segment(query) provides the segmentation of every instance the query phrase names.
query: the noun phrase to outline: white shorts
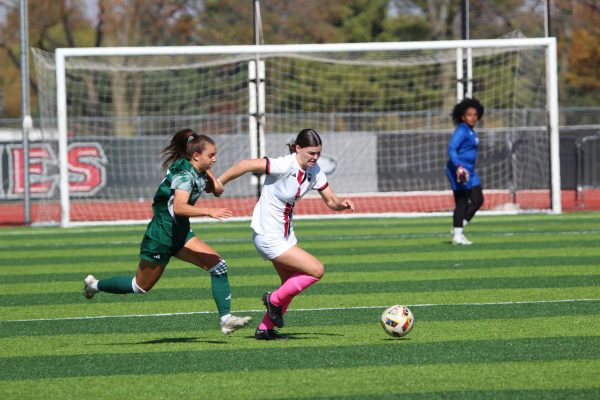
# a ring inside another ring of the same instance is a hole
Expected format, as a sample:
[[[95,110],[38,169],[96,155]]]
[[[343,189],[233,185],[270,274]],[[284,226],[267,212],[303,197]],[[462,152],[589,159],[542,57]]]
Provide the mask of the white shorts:
[[[261,235],[254,232],[253,235],[253,240],[255,247],[264,260],[272,260],[281,255],[292,247],[297,244],[297,239],[293,231],[291,231],[287,238],[281,236]]]

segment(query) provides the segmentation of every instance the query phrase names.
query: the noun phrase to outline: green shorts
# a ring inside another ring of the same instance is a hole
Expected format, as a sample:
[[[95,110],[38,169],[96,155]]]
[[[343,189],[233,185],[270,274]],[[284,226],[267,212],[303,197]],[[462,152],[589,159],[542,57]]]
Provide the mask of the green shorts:
[[[184,247],[185,243],[195,236],[194,232],[190,228],[185,235],[183,233],[177,237],[173,238],[169,244],[166,240],[157,240],[150,237],[146,231],[140,247],[140,259],[164,266],[166,266],[172,256],[174,256]]]

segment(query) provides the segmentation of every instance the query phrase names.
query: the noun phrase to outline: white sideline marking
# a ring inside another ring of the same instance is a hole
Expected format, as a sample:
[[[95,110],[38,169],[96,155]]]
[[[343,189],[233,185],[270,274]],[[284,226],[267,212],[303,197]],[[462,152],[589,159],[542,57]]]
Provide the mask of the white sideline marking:
[[[359,235],[319,236],[312,239],[304,239],[304,241],[320,241],[325,240],[334,241],[357,240],[384,239],[428,238],[449,237],[449,234],[445,232],[431,232],[433,233],[413,234],[392,234],[370,235]],[[587,229],[589,230],[567,231],[530,231],[508,232],[486,232],[480,233],[481,237],[504,237],[523,236],[564,235],[587,235],[600,233],[600,229]],[[251,236],[241,238],[202,238],[207,243],[223,243],[227,244],[246,243],[251,243]],[[86,244],[99,246],[104,245],[138,245],[140,240],[131,240],[129,241],[112,241],[86,242]],[[51,247],[58,248],[65,248],[75,246],[71,243],[53,243]],[[20,248],[30,248],[39,247],[39,243],[19,244]],[[5,250],[14,249],[13,245],[0,246],[0,250]]]
[[[161,317],[216,314],[216,311],[197,311],[195,312],[163,313],[149,314],[113,315],[107,315],[83,317],[44,318],[36,319],[4,320],[0,320],[0,324],[14,322],[32,322],[55,321],[84,320],[119,318]],[[407,304],[407,306],[416,308],[421,307],[436,307],[459,306],[476,306],[499,305],[535,304],[558,303],[593,302],[600,301],[600,299],[560,299],[558,300],[523,301],[488,302],[474,303],[459,303],[437,304],[432,303],[414,304]],[[365,306],[343,307],[317,308],[293,309],[288,311],[295,312],[320,311],[345,310],[378,309],[386,309],[389,305],[382,306]],[[235,313],[246,313],[251,312],[258,313],[266,311],[262,309],[260,310],[239,310]]]

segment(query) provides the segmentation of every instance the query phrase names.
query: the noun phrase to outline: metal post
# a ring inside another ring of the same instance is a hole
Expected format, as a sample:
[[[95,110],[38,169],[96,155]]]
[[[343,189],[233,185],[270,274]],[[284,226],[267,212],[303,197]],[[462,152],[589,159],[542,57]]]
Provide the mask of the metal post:
[[[70,208],[69,185],[68,160],[67,115],[67,101],[66,78],[66,59],[69,49],[59,49],[55,50],[56,70],[56,86],[57,116],[58,142],[59,182],[61,211],[61,227],[68,227],[70,223]]]
[[[456,48],[456,68],[457,84],[456,91],[457,99],[457,103],[463,100],[464,96],[464,85],[463,62],[463,48]]]
[[[472,55],[472,50],[469,46],[466,50],[466,85],[463,85],[465,90],[464,96],[469,98],[473,98],[473,89],[472,84],[473,78]],[[470,40],[469,6],[469,0],[461,0],[461,35],[462,40]]]
[[[461,35],[462,40],[469,40],[470,38],[469,27],[469,1],[467,0],[462,0],[461,3]]]
[[[584,137],[582,141],[576,140],[575,144],[576,148],[576,179],[575,202],[575,206],[581,208],[585,208],[584,200],[584,196],[583,185],[584,187],[583,179],[584,175],[583,162],[583,143],[586,139]]]
[[[29,108],[29,61],[28,26],[28,7],[27,0],[20,0],[20,24],[21,68],[22,120],[22,137],[23,155],[24,199],[23,203],[24,209],[24,224],[29,225],[31,221],[30,188],[29,163],[29,133],[32,128],[32,121]]]
[[[265,152],[264,147],[264,120],[265,116],[264,101],[264,69],[261,68],[261,63],[259,54],[257,51],[255,58],[255,74],[254,74],[256,81],[256,113],[255,117],[256,125],[256,141],[257,157],[263,157]],[[254,46],[261,46],[261,28],[260,5],[259,0],[254,0]],[[260,197],[261,189],[261,176],[257,173],[256,178],[257,198]]]
[[[547,98],[548,125],[550,137],[550,154],[551,186],[552,189],[551,198],[552,211],[558,214],[562,213],[561,190],[560,163],[560,148],[559,117],[558,109],[559,109],[558,95],[557,60],[557,46],[555,38],[549,38],[550,42],[546,50]]]
[[[551,0],[545,0],[544,15],[544,27],[545,37],[547,37],[551,36],[551,4]]]

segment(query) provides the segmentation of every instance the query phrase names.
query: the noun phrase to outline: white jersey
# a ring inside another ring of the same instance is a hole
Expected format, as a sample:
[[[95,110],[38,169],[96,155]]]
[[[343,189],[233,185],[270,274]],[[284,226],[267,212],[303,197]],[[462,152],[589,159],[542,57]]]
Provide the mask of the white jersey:
[[[317,164],[302,171],[294,153],[289,155],[277,158],[265,158],[267,164],[266,169],[266,176],[259,200],[254,208],[251,226],[258,235],[273,235],[286,238],[293,229],[292,219],[295,202],[306,194],[310,189],[323,190],[328,186],[326,175]]]

